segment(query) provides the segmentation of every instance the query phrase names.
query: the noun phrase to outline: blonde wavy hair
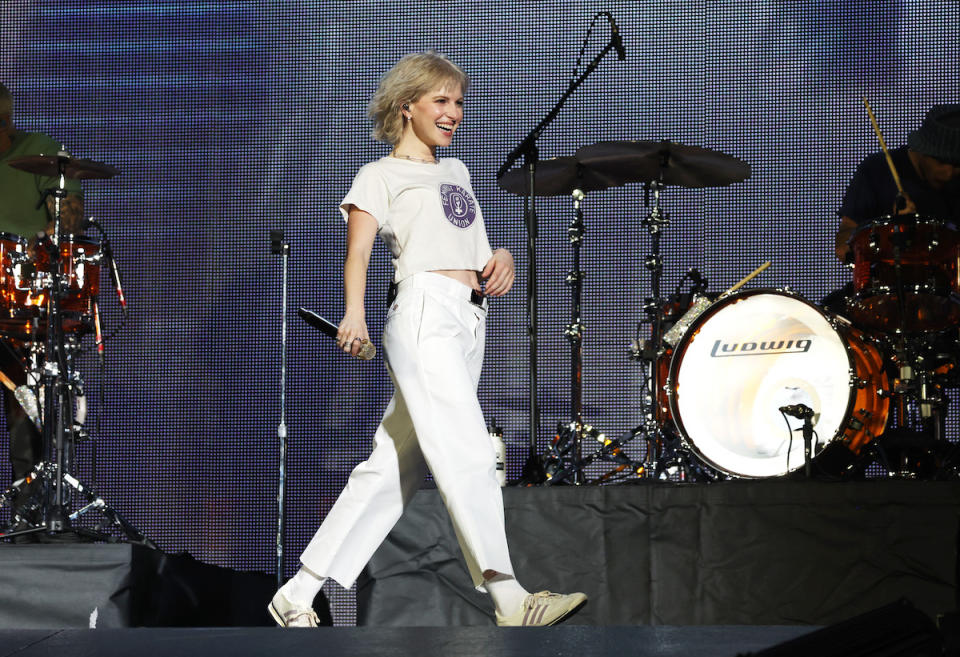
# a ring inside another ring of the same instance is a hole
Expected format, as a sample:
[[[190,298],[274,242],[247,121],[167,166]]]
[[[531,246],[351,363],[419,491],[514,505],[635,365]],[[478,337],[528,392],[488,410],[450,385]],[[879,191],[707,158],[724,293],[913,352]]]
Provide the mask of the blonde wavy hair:
[[[425,94],[438,87],[449,86],[459,86],[464,94],[469,86],[469,76],[458,66],[442,54],[432,50],[422,53],[411,53],[400,59],[381,79],[379,85],[368,106],[368,114],[374,125],[371,135],[374,139],[392,145],[396,144],[401,138],[403,127],[401,108],[404,104],[415,102]]]

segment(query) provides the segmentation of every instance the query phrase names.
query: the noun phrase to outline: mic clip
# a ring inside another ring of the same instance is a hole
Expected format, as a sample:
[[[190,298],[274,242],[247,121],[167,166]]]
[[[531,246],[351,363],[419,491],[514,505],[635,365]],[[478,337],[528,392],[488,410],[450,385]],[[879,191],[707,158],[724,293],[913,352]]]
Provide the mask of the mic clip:
[[[813,417],[814,413],[813,409],[804,404],[798,404],[794,405],[788,405],[779,407],[780,412],[798,419],[805,420]]]

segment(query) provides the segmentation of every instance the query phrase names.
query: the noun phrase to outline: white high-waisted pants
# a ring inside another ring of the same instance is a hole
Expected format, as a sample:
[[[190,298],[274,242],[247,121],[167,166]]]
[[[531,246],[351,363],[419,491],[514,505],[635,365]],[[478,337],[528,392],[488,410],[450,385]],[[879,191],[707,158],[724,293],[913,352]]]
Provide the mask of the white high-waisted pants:
[[[301,562],[316,576],[330,577],[348,589],[400,517],[404,507],[421,485],[428,466],[443,498],[475,586],[480,587],[489,571],[513,577],[505,533],[502,494],[495,475],[495,456],[476,393],[484,355],[486,310],[470,302],[470,288],[451,278],[430,272],[416,274],[400,282],[397,296],[389,308],[383,334],[384,353],[396,391],[374,436],[374,448],[369,458],[354,469],[338,499],[301,556]]]

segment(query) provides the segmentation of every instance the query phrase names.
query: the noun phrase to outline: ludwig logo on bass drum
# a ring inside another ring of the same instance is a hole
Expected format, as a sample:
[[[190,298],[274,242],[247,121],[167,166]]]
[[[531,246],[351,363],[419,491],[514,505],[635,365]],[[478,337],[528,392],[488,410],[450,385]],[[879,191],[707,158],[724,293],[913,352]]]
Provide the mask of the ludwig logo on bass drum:
[[[812,345],[812,339],[798,339],[796,340],[776,340],[753,342],[732,343],[716,340],[710,352],[711,357],[725,357],[759,355],[770,355],[808,352]]]

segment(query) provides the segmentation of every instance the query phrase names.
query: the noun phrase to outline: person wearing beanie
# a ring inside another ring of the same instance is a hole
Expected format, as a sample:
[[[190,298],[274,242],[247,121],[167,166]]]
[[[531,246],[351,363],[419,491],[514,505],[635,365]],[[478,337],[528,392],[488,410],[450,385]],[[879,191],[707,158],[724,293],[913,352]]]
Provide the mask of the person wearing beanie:
[[[901,181],[904,193],[901,197],[884,154],[880,152],[869,155],[859,165],[847,188],[839,211],[840,223],[836,236],[836,255],[844,262],[851,256],[849,241],[857,227],[885,216],[914,214],[960,224],[960,104],[937,104],[929,110],[919,128],[908,134],[907,144],[889,152]]]

